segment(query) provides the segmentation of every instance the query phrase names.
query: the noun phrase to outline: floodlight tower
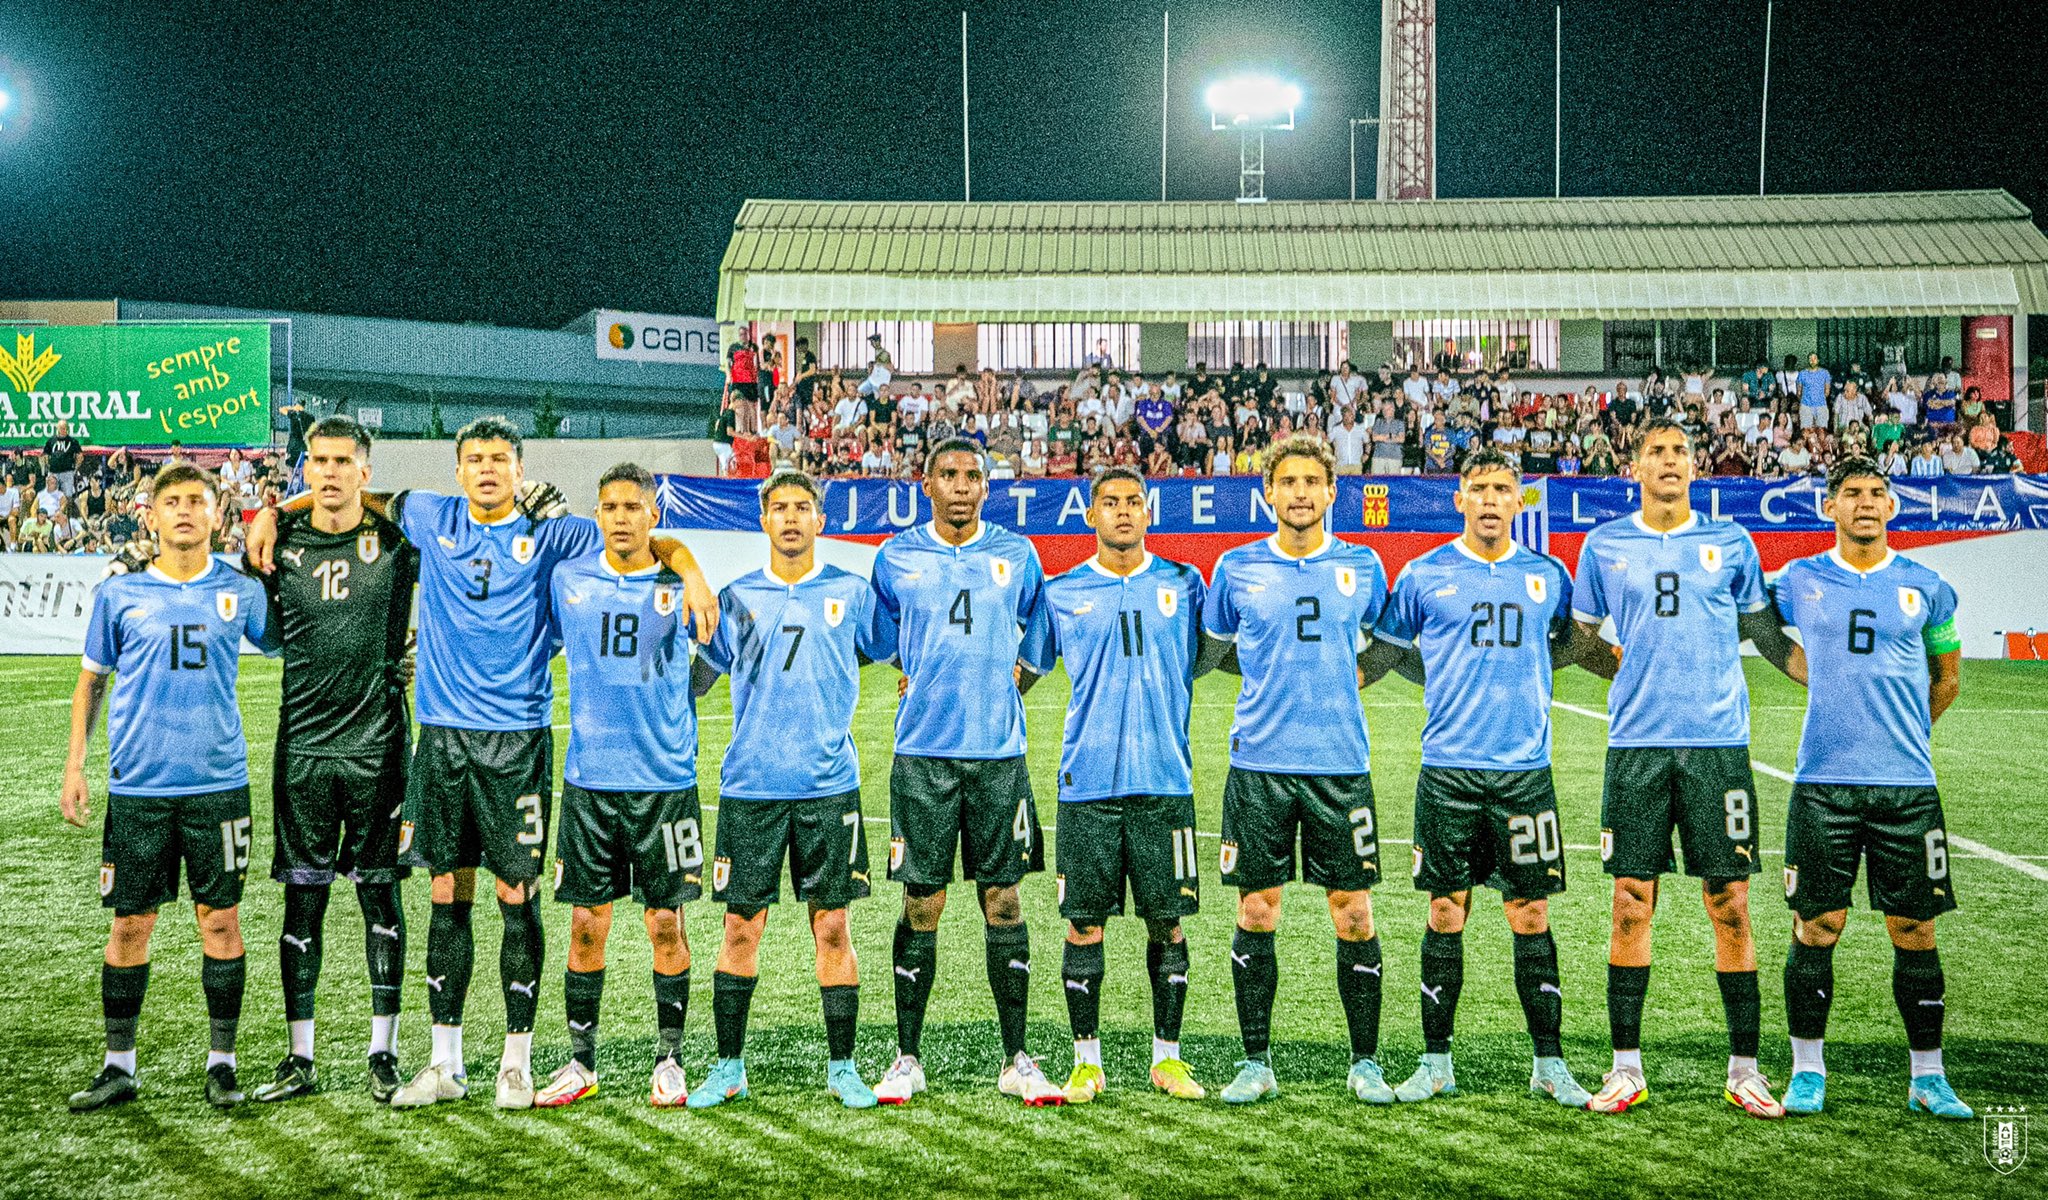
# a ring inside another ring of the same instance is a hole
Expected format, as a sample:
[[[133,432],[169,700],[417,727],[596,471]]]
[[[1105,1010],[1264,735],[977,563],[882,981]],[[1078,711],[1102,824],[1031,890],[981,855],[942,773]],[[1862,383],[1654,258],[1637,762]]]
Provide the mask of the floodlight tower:
[[[1377,198],[1383,200],[1435,199],[1435,0],[1382,0],[1382,47]]]
[[[1287,131],[1295,128],[1295,111],[1301,100],[1300,88],[1268,76],[1247,75],[1234,77],[1210,86],[1205,93],[1205,101],[1210,113],[1212,131],[1237,130],[1240,134],[1240,203],[1263,203],[1266,198],[1264,188],[1265,134],[1270,131]]]

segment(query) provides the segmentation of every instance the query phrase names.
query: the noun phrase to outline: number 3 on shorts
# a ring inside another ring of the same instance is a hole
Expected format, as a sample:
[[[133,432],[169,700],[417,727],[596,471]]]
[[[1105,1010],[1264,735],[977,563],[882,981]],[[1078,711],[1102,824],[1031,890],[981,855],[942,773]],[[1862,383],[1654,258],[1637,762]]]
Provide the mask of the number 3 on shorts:
[[[515,839],[518,844],[531,846],[540,844],[546,839],[542,815],[542,798],[537,792],[518,796],[515,804],[524,819],[524,827],[516,834]]]

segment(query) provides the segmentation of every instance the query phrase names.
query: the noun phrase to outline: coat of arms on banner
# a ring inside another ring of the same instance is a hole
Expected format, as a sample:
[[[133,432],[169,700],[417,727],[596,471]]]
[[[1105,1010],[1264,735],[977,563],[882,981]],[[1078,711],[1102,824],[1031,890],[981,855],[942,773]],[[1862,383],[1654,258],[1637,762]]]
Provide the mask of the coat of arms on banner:
[[[1992,1106],[1983,1113],[1983,1156],[1993,1170],[2002,1175],[2011,1174],[2026,1162],[2028,1147],[2028,1130],[2027,1111],[2024,1106]]]

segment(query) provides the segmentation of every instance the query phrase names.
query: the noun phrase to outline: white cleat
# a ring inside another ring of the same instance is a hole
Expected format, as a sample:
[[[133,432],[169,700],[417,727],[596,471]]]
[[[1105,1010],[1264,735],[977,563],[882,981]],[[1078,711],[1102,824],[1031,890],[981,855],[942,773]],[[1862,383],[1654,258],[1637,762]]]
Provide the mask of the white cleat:
[[[1010,1064],[1006,1065],[999,1077],[998,1088],[1002,1094],[1018,1098],[1027,1106],[1063,1106],[1067,1100],[1064,1090],[1050,1081],[1037,1064],[1027,1053],[1020,1050]]]
[[[534,1096],[533,1106],[539,1108],[565,1107],[598,1092],[598,1075],[573,1057],[560,1068]]]
[[[651,1079],[649,1101],[650,1105],[657,1108],[681,1107],[687,1099],[688,1087],[684,1070],[675,1058],[667,1057],[655,1066]]]
[[[426,1067],[394,1092],[389,1102],[390,1107],[401,1109],[429,1106],[438,1102],[464,1099],[467,1095],[466,1075],[451,1067],[437,1064]]]
[[[874,1088],[878,1103],[885,1105],[906,1105],[911,1097],[926,1090],[926,1079],[920,1061],[913,1055],[899,1055]]]
[[[1761,1119],[1773,1120],[1785,1117],[1785,1108],[1775,1096],[1765,1076],[1758,1070],[1750,1069],[1729,1077],[1723,1096],[1729,1104],[1740,1108],[1749,1116]]]
[[[496,1108],[517,1111],[534,1107],[535,1095],[532,1080],[527,1071],[518,1067],[506,1067],[499,1072],[496,1082]]]

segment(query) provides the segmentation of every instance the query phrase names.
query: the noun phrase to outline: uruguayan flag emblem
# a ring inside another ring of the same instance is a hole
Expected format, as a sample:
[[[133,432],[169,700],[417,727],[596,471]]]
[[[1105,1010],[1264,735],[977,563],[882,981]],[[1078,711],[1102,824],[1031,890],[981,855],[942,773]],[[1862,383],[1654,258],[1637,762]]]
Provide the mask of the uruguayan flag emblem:
[[[1162,616],[1172,618],[1177,613],[1179,593],[1175,588],[1163,586],[1157,589],[1157,605]]]
[[[1716,572],[1722,568],[1722,549],[1717,545],[1709,543],[1699,546],[1699,558],[1702,569],[1709,572]]]
[[[674,613],[676,597],[674,588],[669,586],[659,586],[654,589],[653,598],[653,606],[658,615],[665,617]]]
[[[1335,582],[1340,593],[1347,597],[1354,596],[1356,588],[1356,572],[1354,568],[1340,566],[1335,569]]]
[[[1898,601],[1902,613],[1909,617],[1915,617],[1920,614],[1922,607],[1922,594],[1914,588],[1901,586],[1898,590]]]
[[[366,565],[376,562],[381,553],[381,545],[378,533],[373,530],[360,533],[357,543],[357,549],[359,560]]]
[[[536,546],[533,538],[528,536],[518,536],[513,538],[511,546],[511,553],[515,560],[522,565],[530,561],[534,554]]]
[[[1525,575],[1525,586],[1528,595],[1533,602],[1540,604],[1545,602],[1547,598],[1547,580],[1543,575],[1530,573]]]
[[[1007,586],[1010,581],[1012,572],[1012,565],[1008,560],[999,558],[990,558],[990,565],[991,573],[995,583],[999,586]]]
[[[239,607],[239,598],[237,594],[231,591],[224,591],[216,594],[216,608],[221,620],[226,621],[234,621]]]
[[[846,603],[843,599],[835,598],[827,598],[824,603],[824,615],[828,627],[837,628],[842,624],[846,610]]]

